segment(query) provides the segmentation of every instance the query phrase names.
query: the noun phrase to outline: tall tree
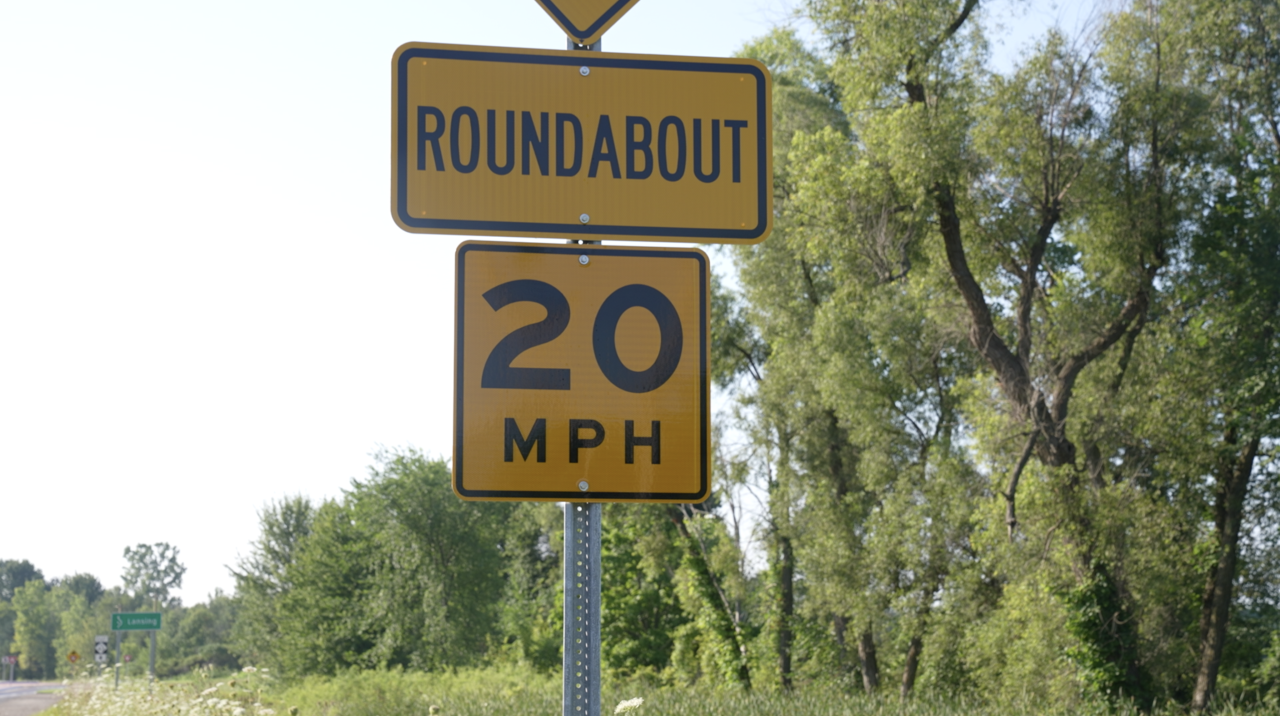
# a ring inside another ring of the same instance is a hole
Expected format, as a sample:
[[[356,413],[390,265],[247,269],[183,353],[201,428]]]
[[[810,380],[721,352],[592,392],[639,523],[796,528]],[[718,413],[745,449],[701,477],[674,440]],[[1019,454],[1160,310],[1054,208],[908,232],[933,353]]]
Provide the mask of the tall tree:
[[[181,588],[183,576],[187,568],[178,561],[179,549],[164,542],[151,545],[139,544],[132,548],[126,546],[124,553],[126,568],[122,576],[123,583],[136,597],[154,608],[159,608],[170,603],[170,594],[172,589]]]
[[[0,600],[8,601],[13,599],[17,589],[30,581],[45,579],[40,570],[26,560],[0,560]]]
[[[53,641],[57,635],[59,617],[53,598],[42,579],[32,579],[15,590],[12,602],[15,616],[13,641],[11,648],[19,657],[19,667],[29,675],[41,679],[51,679],[55,677],[58,663]]]
[[[61,586],[73,593],[82,597],[88,605],[92,605],[104,595],[105,591],[101,583],[94,575],[87,573],[79,573],[52,581],[52,586]]]
[[[1214,478],[1209,507],[1212,521],[1211,559],[1202,590],[1197,669],[1191,707],[1199,711],[1210,707],[1224,652],[1240,558],[1250,486],[1264,441],[1274,440],[1280,432],[1280,234],[1280,198],[1276,169],[1280,160],[1280,11],[1274,3],[1239,0],[1222,4],[1194,2],[1174,6],[1200,47],[1198,76],[1211,92],[1216,145],[1209,162],[1217,178],[1204,206],[1204,221],[1191,246],[1183,308],[1189,348],[1194,362],[1204,369],[1199,400],[1209,415],[1202,470]]]
[[[310,534],[316,511],[308,498],[295,496],[270,503],[259,512],[260,535],[253,545],[249,556],[240,558],[236,567],[230,570],[236,581],[236,593],[240,600],[240,612],[235,622],[233,641],[240,656],[253,664],[278,666],[276,645],[279,638],[278,611],[282,599],[293,587],[290,570],[296,563],[302,544]]]

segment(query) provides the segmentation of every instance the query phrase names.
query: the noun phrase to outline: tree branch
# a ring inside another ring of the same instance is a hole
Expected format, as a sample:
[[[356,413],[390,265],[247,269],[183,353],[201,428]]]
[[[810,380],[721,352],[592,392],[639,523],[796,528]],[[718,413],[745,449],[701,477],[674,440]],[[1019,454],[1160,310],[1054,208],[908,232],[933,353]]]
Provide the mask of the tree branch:
[[[1067,414],[1067,407],[1077,378],[1081,371],[1113,345],[1128,331],[1130,324],[1139,316],[1145,313],[1149,302],[1147,287],[1144,285],[1128,300],[1117,318],[1083,350],[1073,355],[1063,362],[1056,375],[1057,385],[1053,394],[1053,404],[1051,408],[1051,418],[1056,424],[1064,421]]]
[[[1003,495],[1007,502],[1006,513],[1006,521],[1010,539],[1012,539],[1018,523],[1016,515],[1016,493],[1020,477],[1033,451],[1035,444],[1040,433],[1038,429],[1032,431],[1017,464],[1010,478],[1007,490]]]

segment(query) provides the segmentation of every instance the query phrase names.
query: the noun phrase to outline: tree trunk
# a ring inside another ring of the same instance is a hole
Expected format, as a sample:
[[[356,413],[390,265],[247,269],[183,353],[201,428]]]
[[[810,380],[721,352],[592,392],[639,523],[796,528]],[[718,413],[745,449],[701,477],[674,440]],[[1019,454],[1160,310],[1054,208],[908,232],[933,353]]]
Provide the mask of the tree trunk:
[[[861,666],[864,688],[869,695],[875,693],[879,684],[879,674],[875,643],[870,627],[861,635],[858,647],[859,657]]]
[[[918,635],[911,639],[907,653],[903,673],[901,688],[901,698],[906,701],[913,689],[917,674],[920,654],[922,650],[922,639]]]
[[[849,664],[848,651],[845,637],[847,626],[846,618],[839,615],[833,616],[833,624],[834,634],[838,647],[838,656],[840,665],[843,673],[849,672]]]
[[[1215,491],[1215,537],[1218,558],[1207,576],[1202,602],[1200,625],[1200,654],[1191,708],[1197,711],[1206,710],[1211,702],[1221,661],[1233,594],[1233,585],[1239,553],[1239,540],[1248,485],[1260,440],[1254,437],[1231,459],[1224,459],[1219,469],[1219,476]],[[1235,429],[1228,430],[1225,442],[1230,445],[1236,445],[1238,440]]]
[[[776,567],[778,598],[778,626],[776,646],[782,690],[790,690],[792,686],[791,669],[793,636],[792,625],[794,610],[794,553],[790,537],[779,535],[777,539],[777,560]]]

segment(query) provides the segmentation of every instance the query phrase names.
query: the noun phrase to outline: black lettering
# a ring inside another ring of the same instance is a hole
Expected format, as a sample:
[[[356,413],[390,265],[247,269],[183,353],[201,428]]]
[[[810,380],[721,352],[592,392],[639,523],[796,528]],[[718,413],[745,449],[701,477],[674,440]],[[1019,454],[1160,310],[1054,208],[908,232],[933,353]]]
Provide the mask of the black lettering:
[[[656,465],[660,464],[660,421],[651,421],[651,437],[637,437],[635,433],[634,420],[625,420],[625,464],[634,464],[634,446],[649,446],[651,450],[651,464]]]
[[[530,175],[530,149],[533,148],[533,154],[538,165],[541,175],[547,176],[549,171],[548,162],[548,143],[550,138],[548,128],[549,115],[545,112],[540,113],[540,134],[536,129],[530,112],[524,111],[522,115],[521,139],[522,147],[522,175]]]
[[[720,171],[720,120],[711,120],[711,172],[703,174],[702,169],[702,119],[693,119],[693,163],[694,173],[698,180],[707,183],[713,182],[718,178]]]
[[[660,122],[657,138],[658,168],[661,175],[665,180],[674,182],[680,180],[684,174],[686,162],[686,139],[685,128],[682,121],[678,117],[668,116]],[[668,162],[668,146],[667,141],[669,128],[674,128],[676,133],[677,158],[674,171],[670,170]]]
[[[678,313],[668,298],[654,287],[641,284],[632,284],[618,289],[608,296],[597,312],[592,334],[593,349],[597,363],[605,377],[616,387],[631,393],[644,393],[658,389],[673,375],[680,361],[683,345],[682,327]],[[616,339],[617,325],[624,312],[633,307],[640,307],[649,311],[657,321],[660,331],[660,344],[658,354],[653,364],[644,371],[633,371],[623,364],[617,352]]]
[[[421,171],[426,170],[426,147],[427,143],[431,144],[436,171],[445,171],[443,156],[439,143],[441,135],[445,132],[446,125],[443,113],[438,108],[429,106],[418,106],[418,134],[417,169]],[[425,131],[426,118],[429,114],[436,119],[436,128],[430,132]]]
[[[581,168],[583,149],[583,133],[582,126],[578,118],[570,113],[556,113],[556,141],[557,149],[556,176],[575,176]],[[573,162],[571,166],[565,164],[565,125],[572,126],[574,135]]]
[[[501,166],[496,163],[496,111],[490,108],[487,112],[487,163],[490,170],[497,175],[505,175],[512,171],[514,166],[515,120],[514,111],[506,110],[506,137],[505,148],[506,164]]]
[[[650,147],[652,139],[652,128],[650,123],[645,117],[631,116],[626,116],[626,173],[627,179],[646,179],[652,174],[653,166],[653,154]],[[635,156],[637,152],[642,153],[644,158],[644,170],[635,170]],[[641,138],[636,139],[634,129],[641,128]]]
[[[741,174],[740,139],[740,130],[748,126],[748,122],[744,120],[725,120],[725,126],[731,129],[732,178],[732,182],[736,183],[740,183]]]
[[[601,115],[598,124],[588,176],[594,179],[597,175],[598,164],[602,161],[606,161],[611,165],[612,175],[615,179],[620,178],[620,169],[610,120],[608,115]]]
[[[522,459],[527,462],[530,452],[536,442],[537,445],[536,461],[540,463],[546,462],[546,421],[543,417],[535,420],[528,436],[522,435],[515,419],[507,417],[504,423],[504,462],[513,462],[514,454],[513,447],[519,449]]]
[[[537,303],[546,309],[547,315],[542,321],[526,325],[509,333],[491,350],[482,370],[480,387],[539,390],[570,390],[570,369],[511,367],[512,361],[523,352],[533,347],[552,341],[564,332],[570,320],[570,310],[566,297],[559,290],[547,283],[531,279],[519,279],[501,284],[482,295],[494,311],[513,303],[525,301]]]
[[[478,166],[480,150],[480,125],[478,117],[474,109],[466,106],[461,106],[454,111],[450,122],[454,130],[450,134],[450,149],[452,162],[455,170],[464,173],[471,173]],[[463,116],[470,120],[470,150],[468,162],[464,163],[461,160],[460,133],[460,120]]]
[[[605,436],[605,432],[601,423],[595,420],[587,419],[569,419],[569,463],[578,463],[578,452],[580,448],[594,448],[601,444]],[[583,439],[579,437],[578,433],[581,428],[587,428],[594,431],[595,435],[589,439]]]

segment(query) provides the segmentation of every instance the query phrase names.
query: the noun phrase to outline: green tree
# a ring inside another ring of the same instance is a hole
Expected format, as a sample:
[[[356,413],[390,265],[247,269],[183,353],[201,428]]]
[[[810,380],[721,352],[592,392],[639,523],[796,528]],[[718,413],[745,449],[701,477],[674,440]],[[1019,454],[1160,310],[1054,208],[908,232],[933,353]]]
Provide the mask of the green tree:
[[[1191,245],[1184,313],[1192,360],[1206,371],[1198,401],[1209,414],[1199,474],[1213,475],[1212,492],[1208,499],[1213,528],[1200,604],[1198,661],[1191,707],[1200,711],[1210,706],[1226,646],[1239,566],[1242,535],[1248,530],[1246,507],[1259,456],[1280,432],[1280,238],[1276,166],[1280,158],[1280,12],[1274,4],[1244,0],[1215,6],[1193,1],[1180,11],[1196,18],[1197,38],[1205,49],[1200,75],[1210,88],[1217,141],[1210,161],[1219,178],[1206,202],[1206,219]]]
[[[7,601],[0,601],[0,644],[8,655],[13,643],[15,614],[12,604]]]
[[[240,558],[236,567],[230,570],[236,581],[236,597],[239,601],[232,639],[237,655],[253,664],[278,667],[276,647],[279,638],[278,611],[282,599],[293,587],[289,571],[296,562],[302,544],[310,534],[316,511],[309,499],[302,496],[294,496],[270,503],[259,512],[260,535],[253,545],[249,556]]]
[[[491,644],[488,657],[496,662],[509,654],[517,661],[542,671],[553,671],[561,666],[563,615],[562,604],[563,512],[554,503],[517,503],[507,521],[502,542],[503,568],[502,572],[503,592],[498,608],[501,645],[496,649]],[[606,605],[608,597],[601,595]]]
[[[55,625],[55,634],[51,641],[55,656],[55,672],[58,677],[68,678],[81,674],[92,662],[94,636],[105,631],[103,621],[95,613],[87,599],[64,585],[56,585],[48,595],[49,606]],[[73,651],[80,654],[81,660],[74,664],[65,657]]]
[[[354,482],[341,501],[326,502],[316,510],[308,535],[299,542],[282,574],[290,589],[279,594],[275,617],[279,636],[272,658],[292,674],[331,674],[346,667],[403,667],[432,669],[477,663],[498,631],[503,580],[506,527],[514,508],[511,504],[463,502],[451,493],[449,468],[443,461],[426,459],[421,453],[410,449],[380,452],[367,480]]]
[[[83,573],[78,573],[52,582],[52,586],[61,586],[85,599],[87,604],[92,605],[104,595],[105,591],[100,581],[93,574]]]
[[[45,579],[40,570],[26,560],[0,560],[0,600],[8,601],[12,600],[17,589],[30,581]]]
[[[369,529],[346,502],[326,501],[316,511],[309,536],[301,542],[293,564],[288,571],[291,589],[281,594],[276,609],[278,636],[268,661],[291,675],[332,674],[343,668],[368,663],[364,656],[373,648],[376,625],[369,624],[364,607],[365,596],[372,588],[374,550]]]
[[[167,543],[155,543],[154,545],[140,544],[132,548],[126,547],[124,551],[126,567],[122,580],[126,588],[132,591],[135,597],[154,608],[158,608],[169,603],[170,597],[170,590],[181,587],[186,568],[178,560],[179,550]]]
[[[173,609],[165,614],[166,622],[161,637],[157,670],[161,675],[175,675],[203,667],[238,671],[242,664],[233,647],[233,631],[240,615],[240,600],[218,590],[205,601],[187,608]]]
[[[59,627],[59,617],[53,598],[42,579],[33,579],[14,590],[12,603],[14,612],[14,635],[11,650],[19,656],[19,668],[28,676],[43,679],[51,679],[56,676],[58,663],[54,643]]]
[[[496,632],[499,616],[498,603],[501,596],[505,526],[514,508],[509,502],[478,503],[459,500],[451,491],[451,472],[443,461],[425,459],[419,452],[410,450],[378,454],[379,466],[365,483],[356,483],[352,494],[358,513],[375,529],[377,552],[376,590],[370,596],[370,610],[388,620],[383,637],[370,655],[376,663],[399,664],[428,669],[473,663],[483,654],[487,640]]]
[[[676,593],[675,577],[680,558],[675,527],[661,506],[606,505],[602,522],[601,602],[602,606],[602,659],[609,668],[625,675],[660,671],[669,665],[675,644],[675,635],[689,620]]]

